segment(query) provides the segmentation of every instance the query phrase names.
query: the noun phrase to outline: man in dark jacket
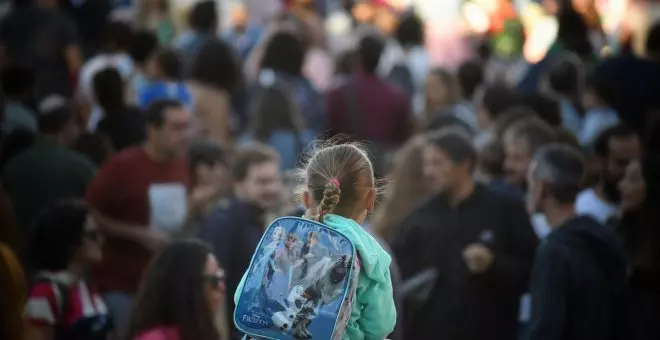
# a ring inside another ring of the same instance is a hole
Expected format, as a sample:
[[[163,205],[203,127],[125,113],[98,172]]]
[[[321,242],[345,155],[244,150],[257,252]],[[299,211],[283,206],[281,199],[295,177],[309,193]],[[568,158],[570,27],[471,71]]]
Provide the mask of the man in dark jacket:
[[[279,157],[275,150],[260,144],[252,144],[239,150],[233,160],[232,172],[235,195],[225,206],[221,206],[211,214],[203,225],[200,234],[200,238],[212,245],[214,249],[216,257],[226,273],[227,297],[227,321],[231,328],[231,339],[240,339],[241,336],[234,326],[233,319],[233,312],[235,308],[233,296],[243,275],[248,268],[255,249],[260,241],[266,226],[271,221],[266,221],[266,213],[276,207],[282,194],[282,181],[279,166]]]
[[[622,248],[612,230],[603,226],[590,217],[576,216],[574,205],[575,199],[580,190],[584,175],[584,161],[578,151],[563,145],[549,145],[537,151],[528,175],[529,194],[528,199],[528,209],[544,213],[553,230],[538,249],[533,270],[531,287],[532,301],[532,313],[529,339],[542,340],[578,339],[583,340],[610,340],[627,339],[624,296],[626,264]]]
[[[428,297],[412,311],[407,308],[406,339],[483,340],[508,340],[515,339],[520,297],[526,290],[537,240],[522,202],[509,196],[475,184],[471,178],[477,155],[469,138],[450,128],[430,135],[423,153],[424,174],[438,194],[414,211],[403,223],[400,234],[392,246],[405,281],[434,268],[438,274]]]

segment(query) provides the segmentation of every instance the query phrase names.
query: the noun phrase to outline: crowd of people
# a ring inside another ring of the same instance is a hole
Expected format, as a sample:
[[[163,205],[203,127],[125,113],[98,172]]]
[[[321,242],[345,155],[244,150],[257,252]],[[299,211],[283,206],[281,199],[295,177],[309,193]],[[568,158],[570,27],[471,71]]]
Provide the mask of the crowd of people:
[[[230,29],[221,31],[216,1],[193,2],[182,27],[167,0],[137,0],[132,19],[114,18],[110,1],[18,0],[0,22],[0,295],[0,339],[67,339],[210,340],[243,338],[233,321],[234,297],[266,228],[276,217],[337,215],[370,234],[363,259],[385,250],[391,258],[387,285],[366,293],[358,289],[357,306],[348,328],[356,339],[543,340],[660,339],[660,181],[660,23],[651,26],[645,39],[646,55],[635,54],[631,35],[617,42],[618,53],[603,55],[604,33],[594,26],[589,6],[573,6],[570,1],[543,1],[559,25],[556,39],[540,62],[527,63],[519,56],[498,56],[490,38],[493,33],[465,38],[474,53],[457,68],[436,68],[425,48],[425,25],[416,14],[383,1],[282,1],[276,14],[265,16],[249,6],[234,8]],[[350,32],[339,44],[322,23],[330,7],[348,16]],[[332,206],[324,200],[329,182],[331,186]],[[368,304],[378,295],[378,313]],[[396,328],[384,320],[396,317]]]

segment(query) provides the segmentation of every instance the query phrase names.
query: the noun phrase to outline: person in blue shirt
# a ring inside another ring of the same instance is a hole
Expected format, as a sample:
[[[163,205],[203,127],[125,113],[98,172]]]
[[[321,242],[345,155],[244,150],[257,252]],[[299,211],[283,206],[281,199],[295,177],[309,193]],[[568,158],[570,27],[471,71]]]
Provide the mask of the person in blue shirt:
[[[161,49],[154,54],[147,63],[147,74],[150,79],[150,84],[146,85],[138,90],[137,97],[138,107],[145,109],[153,102],[160,99],[174,99],[180,101],[185,106],[189,108],[193,105],[192,97],[187,87],[182,78],[182,64],[179,55],[174,51],[167,49]]]
[[[218,23],[217,10],[215,1],[203,1],[194,5],[191,10],[188,19],[189,29],[177,37],[173,42],[174,47],[183,57],[187,65],[197,52],[204,41],[215,38]]]
[[[298,36],[289,32],[283,31],[274,35],[266,47],[260,66],[261,73],[269,74],[274,72],[277,86],[283,86],[289,89],[295,99],[296,103],[300,106],[302,116],[306,123],[306,126],[316,133],[320,133],[326,130],[328,125],[325,109],[325,102],[324,98],[313,86],[309,79],[302,74],[303,67],[306,50],[306,46]]]
[[[250,54],[262,37],[262,28],[251,20],[244,6],[240,6],[234,10],[232,17],[232,27],[223,36],[224,40],[231,44],[237,52],[240,58],[244,60],[247,59]]]
[[[247,143],[257,141],[273,147],[280,155],[280,166],[283,171],[295,169],[299,156],[314,139],[314,133],[304,127],[303,121],[299,106],[285,88],[272,85],[260,89],[250,113],[251,120],[246,133],[241,137],[240,143]]]

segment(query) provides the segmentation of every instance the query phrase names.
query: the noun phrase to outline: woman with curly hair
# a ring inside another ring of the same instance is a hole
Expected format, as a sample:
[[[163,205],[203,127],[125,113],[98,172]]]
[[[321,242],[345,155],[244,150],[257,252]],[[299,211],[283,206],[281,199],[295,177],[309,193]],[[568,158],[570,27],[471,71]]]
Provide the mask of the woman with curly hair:
[[[152,263],[147,271],[132,314],[128,339],[145,340],[176,340],[180,339],[211,340],[221,340],[220,330],[216,327],[216,313],[220,312],[224,305],[225,286],[224,281],[224,272],[219,266],[210,247],[201,241],[193,240],[184,240],[171,243]]]

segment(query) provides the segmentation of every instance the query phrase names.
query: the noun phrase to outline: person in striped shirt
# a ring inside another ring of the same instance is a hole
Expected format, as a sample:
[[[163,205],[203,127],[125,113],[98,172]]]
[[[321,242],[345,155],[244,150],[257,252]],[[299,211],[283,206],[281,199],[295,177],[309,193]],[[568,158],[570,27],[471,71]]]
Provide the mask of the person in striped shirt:
[[[112,324],[108,317],[106,306],[92,284],[86,279],[85,274],[89,266],[101,261],[103,239],[90,215],[88,206],[84,202],[70,200],[57,203],[44,211],[38,218],[31,245],[31,260],[38,270],[30,288],[25,312],[30,334],[33,339],[55,340],[64,339],[74,340],[78,339],[101,340],[109,339]]]

